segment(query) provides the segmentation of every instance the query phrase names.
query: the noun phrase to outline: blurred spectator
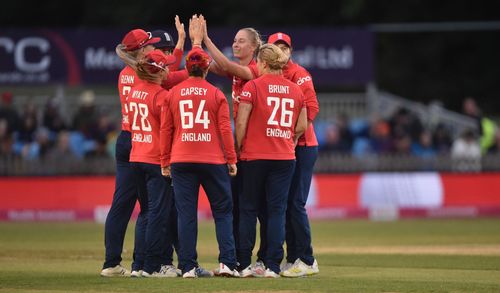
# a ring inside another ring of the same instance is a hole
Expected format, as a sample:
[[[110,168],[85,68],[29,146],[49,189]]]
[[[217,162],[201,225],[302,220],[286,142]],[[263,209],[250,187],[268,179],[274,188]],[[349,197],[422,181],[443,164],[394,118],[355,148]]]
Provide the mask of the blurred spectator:
[[[375,118],[375,119],[370,126],[370,142],[371,148],[375,153],[382,154],[386,154],[392,152],[394,149],[393,141],[390,135],[390,127],[388,122],[381,118]]]
[[[463,100],[462,109],[464,114],[476,120],[477,128],[479,136],[480,135],[482,135],[482,129],[481,124],[482,114],[479,108],[476,103],[475,99],[471,97],[468,97]]]
[[[80,105],[75,116],[73,120],[73,129],[81,132],[87,138],[91,138],[92,135],[97,127],[98,119],[98,114],[96,110],[95,101],[95,96],[94,92],[90,90],[85,90],[80,96]]]
[[[345,153],[350,152],[352,147],[353,141],[353,135],[349,128],[349,121],[347,115],[342,113],[337,116],[334,124],[330,124],[326,127],[325,132],[325,139],[324,143],[320,146],[320,150],[325,151],[329,151]]]
[[[350,146],[341,140],[341,135],[339,129],[336,124],[330,124],[325,130],[325,139],[324,143],[320,146],[320,151],[335,152],[343,153],[350,152]]]
[[[116,129],[115,125],[110,118],[106,113],[102,113],[97,119],[97,123],[95,128],[91,129],[91,131],[89,135],[90,138],[95,140],[98,141],[103,141],[107,142],[108,138]]]
[[[44,110],[43,119],[43,124],[52,134],[56,135],[62,130],[67,130],[66,124],[60,112],[60,106],[57,98],[53,97],[48,100]]]
[[[8,92],[3,92],[1,96],[0,109],[0,122],[5,120],[6,125],[3,126],[7,134],[11,134],[19,130],[20,124],[20,118],[17,111],[13,108],[12,103],[13,97],[12,93]]]
[[[484,117],[474,98],[470,97],[466,97],[463,102],[463,110],[464,114],[475,119],[477,123],[478,133],[480,138],[480,142],[481,152],[484,154],[494,144],[496,128],[497,128],[495,124],[490,118]]]
[[[19,143],[30,143],[34,141],[35,137],[35,133],[37,129],[38,125],[38,115],[36,107],[32,100],[28,100],[24,106],[23,111],[21,115],[21,123],[16,140]]]
[[[104,137],[102,137],[98,139],[97,138],[94,149],[86,153],[85,154],[85,158],[95,158],[104,159],[111,158],[110,154],[108,153],[107,144],[107,139]]]
[[[341,147],[347,151],[351,149],[353,143],[353,139],[354,139],[349,127],[349,117],[344,113],[339,113],[341,114],[337,115],[335,123],[339,132],[340,136],[340,144],[343,146]]]
[[[394,138],[393,142],[394,146],[394,152],[397,154],[403,154],[403,155],[407,154],[411,154],[411,150],[412,140],[409,134],[404,134],[404,135]]]
[[[463,132],[461,136],[454,141],[452,147],[451,151],[451,155],[453,162],[453,166],[454,170],[459,171],[481,171],[481,149],[479,143],[473,130],[469,129]]]
[[[55,147],[50,149],[47,153],[46,157],[51,160],[58,161],[76,161],[78,158],[73,152],[70,147],[70,133],[66,131],[61,131],[58,135]]]
[[[430,131],[426,130],[425,130],[421,133],[419,141],[412,144],[411,149],[412,154],[422,158],[432,158],[436,156],[436,151],[433,146],[432,139],[432,135]]]
[[[391,136],[394,138],[401,139],[407,135],[411,136],[410,137],[411,141],[418,141],[423,128],[421,123],[419,119],[411,112],[404,108],[398,108],[390,119],[389,122],[391,132]]]
[[[495,141],[493,145],[488,149],[488,153],[491,154],[500,154],[500,131],[497,129],[495,136]]]
[[[52,146],[51,142],[49,138],[49,133],[48,129],[42,127],[37,129],[35,136],[35,140],[32,142],[23,144],[20,152],[23,159],[28,160],[32,160],[43,159],[48,151]]]
[[[433,133],[432,140],[433,147],[439,155],[440,154],[448,154],[450,151],[452,143],[452,139],[450,133],[450,132],[446,127],[446,126],[442,124],[438,124]]]
[[[13,147],[13,141],[12,134],[8,132],[8,124],[6,119],[1,119],[0,122],[0,156],[10,156],[14,154]]]

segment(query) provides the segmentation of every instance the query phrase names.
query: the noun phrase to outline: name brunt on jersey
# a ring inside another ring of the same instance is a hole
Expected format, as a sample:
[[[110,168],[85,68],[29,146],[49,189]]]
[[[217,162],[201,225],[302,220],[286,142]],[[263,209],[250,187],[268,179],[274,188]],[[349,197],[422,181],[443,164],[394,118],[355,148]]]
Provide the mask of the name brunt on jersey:
[[[197,109],[193,109],[195,105],[192,99],[182,100],[179,101],[179,107],[181,122],[181,126],[183,130],[181,134],[181,142],[211,142],[211,134],[208,129],[210,122],[208,116],[208,112],[205,108],[206,100],[201,99]],[[198,96],[206,96],[208,89],[199,87],[189,87],[180,89],[180,95],[181,97],[197,95]],[[194,130],[200,130],[200,126],[195,129],[195,124],[199,125],[203,125],[203,129],[207,129],[207,132],[200,132]]]
[[[293,110],[295,102],[294,99],[288,98],[281,98],[278,96],[288,95],[290,92],[289,86],[283,85],[273,85],[271,84],[267,86],[269,95],[266,99],[267,106],[271,107],[271,113],[267,122],[266,135],[268,137],[282,138],[289,139],[292,137],[292,130],[291,130],[293,118]],[[251,93],[247,91],[242,92],[242,96],[250,97]],[[273,96],[273,94],[278,94],[280,95]],[[289,129],[282,129],[287,128]]]
[[[129,111],[133,113],[133,119],[132,123],[131,128],[134,131],[132,139],[133,142],[144,143],[153,143],[153,135],[146,132],[152,132],[152,128],[147,118],[149,113],[147,104],[141,102],[137,102],[134,100],[139,100],[143,101],[148,97],[149,93],[144,91],[134,90],[130,96],[129,94]],[[141,133],[135,132],[137,131],[141,131]]]

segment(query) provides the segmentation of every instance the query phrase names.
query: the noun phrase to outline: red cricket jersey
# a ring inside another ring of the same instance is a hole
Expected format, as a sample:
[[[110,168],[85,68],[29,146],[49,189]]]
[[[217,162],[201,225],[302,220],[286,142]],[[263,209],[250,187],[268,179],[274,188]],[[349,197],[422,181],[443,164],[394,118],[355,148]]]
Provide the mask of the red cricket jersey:
[[[172,55],[176,57],[176,62],[172,64],[171,63],[168,67],[170,71],[179,71],[180,69],[179,67],[181,63],[183,55],[183,50],[182,50],[175,48],[173,49]]]
[[[233,110],[233,117],[234,121],[236,121],[238,106],[240,102],[240,97],[244,86],[248,81],[235,76],[233,76],[232,92]],[[253,79],[258,77],[259,75],[258,69],[256,63],[254,59],[253,58],[247,66],[251,71],[253,75]]]
[[[301,109],[305,107],[303,94],[300,88],[294,83],[280,75],[269,74],[265,74],[260,77],[246,83],[240,98],[240,103],[248,103],[252,104],[252,110],[248,122],[246,134],[243,139],[240,160],[255,160],[259,159],[274,160],[288,160],[295,159],[295,148],[293,140],[295,128]]]
[[[313,83],[312,78],[310,74],[306,69],[290,60],[287,64],[283,69],[283,73],[284,77],[297,84],[301,89],[304,95],[305,99],[305,103],[307,107],[307,116],[308,120],[312,122],[315,118],[319,111],[319,105]],[[313,124],[311,123],[307,129],[304,135],[299,138],[298,143],[299,146],[318,146],[318,142],[315,133]]]
[[[130,126],[128,117],[127,98],[128,94],[135,83],[139,78],[135,72],[130,66],[126,66],[119,74],[118,85],[121,106],[122,120],[122,130],[126,131],[130,131]],[[188,78],[188,74],[186,70],[180,70],[176,71],[170,71],[165,80],[163,81],[162,85],[165,89],[169,89]],[[180,53],[182,58],[182,51],[175,48],[174,54],[178,55],[180,51]],[[173,70],[170,65],[168,69]],[[177,62],[172,65],[175,66]]]
[[[168,90],[170,89],[181,82],[185,80],[189,77],[189,75],[186,69],[182,69],[184,70],[173,71],[169,71],[169,72],[166,77],[163,81],[162,83],[162,87]]]
[[[234,141],[231,126],[229,108],[226,98],[222,92],[204,79],[196,77],[192,77],[172,88],[162,109],[160,139],[161,137],[161,162],[162,168],[173,163],[182,162],[215,164],[236,163],[236,156],[234,148]]]
[[[130,162],[140,162],[154,164],[160,164],[160,144],[159,137],[161,109],[168,93],[161,85],[139,80],[131,90],[128,97],[128,114],[132,137],[132,148],[130,156]]]
[[[118,83],[118,87],[120,99],[121,106],[122,120],[122,131],[130,131],[130,127],[128,115],[127,96],[131,89],[134,85],[139,79],[134,70],[131,67],[127,66],[119,73]]]

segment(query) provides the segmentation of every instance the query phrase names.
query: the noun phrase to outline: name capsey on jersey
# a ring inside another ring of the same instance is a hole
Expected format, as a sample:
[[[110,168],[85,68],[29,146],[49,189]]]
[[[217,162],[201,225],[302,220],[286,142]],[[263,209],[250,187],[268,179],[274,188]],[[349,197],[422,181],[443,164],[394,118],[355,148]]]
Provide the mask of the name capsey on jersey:
[[[211,133],[207,132],[183,132],[181,135],[181,142],[211,142],[212,140]],[[187,87],[180,89],[180,96],[206,96],[208,89],[201,87]],[[196,112],[195,122],[202,122],[204,125],[204,129],[208,129],[208,123],[210,123],[206,111],[203,111],[206,101],[207,100],[201,100],[198,109]],[[192,101],[184,100],[186,101],[180,101],[179,105],[182,112],[186,113],[193,109],[193,105]],[[181,119],[185,119],[185,117],[181,117]]]

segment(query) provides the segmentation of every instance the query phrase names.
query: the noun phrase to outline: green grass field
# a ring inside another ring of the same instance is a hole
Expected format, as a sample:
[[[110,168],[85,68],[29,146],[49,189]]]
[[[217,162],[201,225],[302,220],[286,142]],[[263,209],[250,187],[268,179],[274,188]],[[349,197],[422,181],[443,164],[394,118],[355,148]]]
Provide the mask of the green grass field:
[[[0,292],[229,292],[386,292],[500,292],[500,219],[465,219],[459,220],[408,220],[393,222],[371,222],[363,220],[322,222],[312,222],[314,248],[320,267],[320,274],[312,277],[293,279],[181,279],[161,279],[103,278],[99,276],[104,254],[103,239],[103,225],[91,223],[0,223]],[[213,222],[201,222],[198,245],[200,264],[206,268],[215,268],[217,264],[217,251]],[[133,231],[131,226],[126,239],[123,265],[130,267]]]

